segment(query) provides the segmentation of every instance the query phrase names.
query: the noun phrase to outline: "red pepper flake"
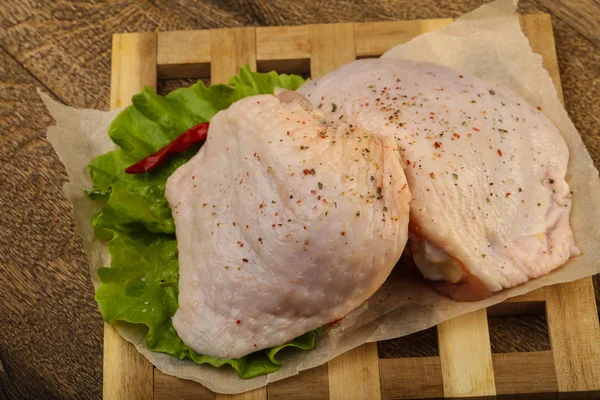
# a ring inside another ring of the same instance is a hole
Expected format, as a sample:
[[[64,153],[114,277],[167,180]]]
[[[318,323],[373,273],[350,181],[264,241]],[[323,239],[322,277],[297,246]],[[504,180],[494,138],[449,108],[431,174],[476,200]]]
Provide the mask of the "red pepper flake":
[[[244,258],[241,260],[245,263],[248,263],[249,260],[245,258]]]
[[[304,169],[303,171],[304,175],[310,175],[311,173],[312,172],[308,169]]]
[[[315,195],[316,194],[316,190],[311,190],[311,194]]]
[[[453,133],[453,137],[456,137],[454,138],[459,139],[460,137],[460,135],[456,133]]]
[[[241,179],[239,183],[241,185],[243,183],[243,179]]]
[[[435,179],[435,174],[432,172],[431,171],[430,176],[432,179]]]
[[[503,152],[499,149],[498,148],[497,152],[499,156],[503,156]]]
[[[510,192],[507,192],[505,196],[506,197],[508,198],[511,194]]]
[[[480,130],[481,129],[475,128],[477,127],[472,127],[472,130],[479,132]]]
[[[343,236],[347,235],[346,234],[346,232],[342,231],[341,234]]]
[[[539,106],[535,107],[540,111],[543,109]]]
[[[236,324],[239,324],[237,325],[241,324],[241,320],[237,319],[239,320],[236,320]]]
[[[434,141],[434,147],[437,149],[441,147],[441,144],[440,143],[436,141],[435,143]]]
[[[406,164],[409,165],[411,165],[411,161],[410,160],[406,160]]]
[[[195,175],[193,175],[192,178],[193,181],[195,179]]]
[[[276,224],[272,224],[272,228],[275,228],[276,226]]]
[[[159,150],[153,153],[125,169],[125,172],[129,174],[141,174],[152,170],[162,163],[172,154],[179,153],[189,149],[194,145],[205,141],[207,137],[209,127],[209,123],[205,122],[197,125],[184,132],[171,142]]]
[[[326,332],[332,328],[335,325],[341,321],[341,319],[337,319],[337,320],[331,322],[327,324],[324,330]]]
[[[307,123],[304,121],[302,121],[302,124],[305,125]]]

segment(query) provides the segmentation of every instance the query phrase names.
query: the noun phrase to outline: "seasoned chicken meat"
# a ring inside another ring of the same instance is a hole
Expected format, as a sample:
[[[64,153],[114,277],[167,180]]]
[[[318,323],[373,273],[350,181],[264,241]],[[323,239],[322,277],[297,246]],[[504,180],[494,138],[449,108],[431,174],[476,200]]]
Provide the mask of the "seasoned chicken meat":
[[[444,66],[417,62],[368,59],[354,62],[305,85],[299,91],[330,118],[344,120],[384,137],[396,138],[412,195],[410,231],[412,253],[415,263],[425,277],[436,282],[439,289],[459,300],[475,300],[546,274],[561,265],[578,252],[570,225],[571,195],[565,177],[569,154],[565,142],[557,129],[543,113],[506,88]]]
[[[399,258],[407,241],[410,193],[393,138],[378,138],[364,130],[341,122],[325,123],[322,114],[306,107],[308,103],[296,94],[282,93],[280,98],[269,95],[249,97],[239,101],[212,119],[206,143],[190,161],[178,169],[167,181],[166,195],[174,215],[179,254],[179,308],[173,319],[173,326],[185,344],[201,354],[225,358],[238,358],[255,351],[283,344],[306,332],[343,317],[371,296],[385,280]]]

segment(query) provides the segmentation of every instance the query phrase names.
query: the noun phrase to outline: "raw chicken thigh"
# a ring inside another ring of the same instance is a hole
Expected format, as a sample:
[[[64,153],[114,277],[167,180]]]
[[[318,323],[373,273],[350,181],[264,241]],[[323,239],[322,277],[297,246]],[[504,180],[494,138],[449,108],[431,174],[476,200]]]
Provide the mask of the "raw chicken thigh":
[[[565,142],[557,129],[544,114],[507,89],[446,67],[429,63],[367,59],[351,63],[303,86],[299,91],[330,118],[344,120],[382,136],[396,138],[412,195],[410,231],[411,249],[415,263],[425,277],[436,282],[440,290],[459,300],[475,300],[548,273],[578,253],[570,225],[571,195],[565,177],[569,154]]]
[[[340,122],[325,123],[320,112],[315,111],[295,93],[282,93],[288,103],[270,95],[252,96],[239,101],[212,119],[206,144],[189,162],[178,169],[167,181],[166,196],[174,214],[179,253],[179,308],[173,319],[173,325],[183,342],[199,353],[216,357],[238,358],[255,351],[283,344],[306,332],[343,317],[371,296],[385,280],[399,258],[407,241],[410,193],[393,138],[378,138],[363,130]]]

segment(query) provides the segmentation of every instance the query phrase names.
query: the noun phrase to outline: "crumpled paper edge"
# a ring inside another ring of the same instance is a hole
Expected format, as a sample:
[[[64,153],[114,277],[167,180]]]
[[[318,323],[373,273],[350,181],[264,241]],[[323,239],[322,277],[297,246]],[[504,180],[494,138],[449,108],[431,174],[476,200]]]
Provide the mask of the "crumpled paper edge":
[[[599,229],[592,225],[600,215],[595,199],[600,199],[600,180],[585,146],[559,101],[547,71],[542,66],[541,57],[533,53],[515,15],[516,3],[510,0],[498,0],[465,15],[444,29],[422,35],[387,52],[383,57],[433,62],[448,65],[511,88],[532,104],[540,105],[564,136],[571,153],[567,179],[575,193],[571,221],[579,247],[584,253],[550,274],[503,292],[483,301],[472,303],[458,303],[438,294],[417,277],[395,270],[381,289],[370,299],[349,315],[336,327],[317,339],[315,350],[283,352],[281,359],[283,367],[275,373],[249,380],[240,380],[231,369],[220,369],[196,364],[190,361],[180,361],[169,355],[151,352],[145,346],[143,328],[128,324],[117,324],[120,334],[134,345],[153,364],[164,373],[199,382],[211,390],[222,393],[238,393],[254,389],[320,365],[341,354],[366,342],[400,337],[435,325],[445,320],[498,303],[509,297],[517,296],[547,285],[574,280],[600,272],[595,244],[599,242]],[[72,204],[77,228],[83,239],[85,250],[90,260],[92,281],[98,287],[97,269],[111,263],[106,247],[95,239],[88,221],[99,206],[84,197],[83,190],[92,186],[86,167],[91,159],[114,148],[106,133],[109,123],[120,111],[75,110],[55,102],[44,94],[39,93],[57,124],[48,129],[48,139],[65,165],[70,179],[64,186],[65,195]],[[500,36],[503,42],[511,41],[509,45],[499,46],[482,45],[487,42],[498,42]]]

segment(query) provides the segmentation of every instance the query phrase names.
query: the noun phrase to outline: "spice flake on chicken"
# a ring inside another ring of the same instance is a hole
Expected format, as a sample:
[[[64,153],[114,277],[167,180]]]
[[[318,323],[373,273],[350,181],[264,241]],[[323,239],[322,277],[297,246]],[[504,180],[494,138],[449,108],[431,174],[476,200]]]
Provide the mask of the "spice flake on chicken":
[[[444,66],[427,63],[378,59],[367,59],[351,63],[303,86],[299,91],[330,118],[344,120],[382,136],[396,138],[412,195],[410,228],[411,248],[415,263],[425,277],[435,282],[440,290],[459,300],[477,300],[543,275],[564,264],[570,257],[579,254],[570,225],[571,193],[565,178],[569,154],[564,140],[556,128],[540,109],[530,105],[506,88]]]
[[[255,351],[283,344],[306,332],[343,317],[371,296],[385,280],[398,260],[407,241],[410,193],[393,138],[379,138],[362,129],[342,122],[328,123],[322,120],[322,115],[299,101],[297,95],[281,94],[285,101],[270,95],[253,96],[240,100],[211,120],[207,141],[198,154],[174,173],[167,182],[166,195],[174,215],[179,253],[180,274],[179,308],[173,319],[173,326],[184,343],[199,353],[221,358],[238,358]]]

